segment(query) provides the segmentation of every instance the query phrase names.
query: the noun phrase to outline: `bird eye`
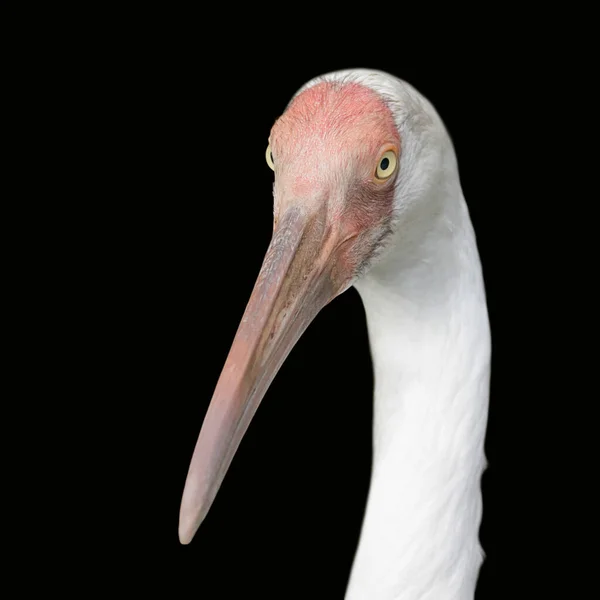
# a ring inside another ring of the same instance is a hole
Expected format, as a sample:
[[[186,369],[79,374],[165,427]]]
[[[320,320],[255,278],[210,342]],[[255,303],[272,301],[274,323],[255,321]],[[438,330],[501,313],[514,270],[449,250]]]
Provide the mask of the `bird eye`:
[[[266,151],[266,160],[270,168],[273,170],[275,169],[274,163],[273,156],[270,144],[269,144]]]
[[[376,173],[377,178],[383,180],[389,178],[394,172],[396,168],[397,164],[397,158],[395,152],[390,150],[384,153],[379,162]]]

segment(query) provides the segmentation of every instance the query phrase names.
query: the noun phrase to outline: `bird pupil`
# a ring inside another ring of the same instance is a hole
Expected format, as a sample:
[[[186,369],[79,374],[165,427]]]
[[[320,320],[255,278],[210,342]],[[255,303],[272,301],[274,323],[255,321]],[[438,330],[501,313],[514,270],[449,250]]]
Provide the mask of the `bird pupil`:
[[[389,166],[389,160],[388,158],[384,158],[381,162],[380,165],[382,170],[387,170],[387,169]]]

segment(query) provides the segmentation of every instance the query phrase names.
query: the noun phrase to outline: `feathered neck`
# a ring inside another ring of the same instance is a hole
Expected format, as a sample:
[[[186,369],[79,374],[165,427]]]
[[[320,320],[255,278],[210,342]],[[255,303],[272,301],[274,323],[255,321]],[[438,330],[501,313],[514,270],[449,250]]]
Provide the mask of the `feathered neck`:
[[[431,188],[427,214],[412,215],[410,226],[400,228],[402,233],[382,260],[355,284],[364,302],[374,369],[374,448],[371,484],[361,536],[345,600],[414,600],[419,599],[472,600],[483,555],[478,539],[482,508],[480,478],[485,467],[484,444],[488,407],[491,343],[482,274],[474,233],[456,174]]]

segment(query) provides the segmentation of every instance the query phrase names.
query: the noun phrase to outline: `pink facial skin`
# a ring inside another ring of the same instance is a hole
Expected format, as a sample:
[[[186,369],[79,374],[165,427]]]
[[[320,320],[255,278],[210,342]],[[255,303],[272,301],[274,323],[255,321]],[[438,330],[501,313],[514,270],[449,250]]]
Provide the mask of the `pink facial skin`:
[[[275,226],[283,213],[292,206],[302,206],[311,212],[319,213],[339,246],[333,267],[340,284],[350,279],[368,259],[381,239],[389,232],[389,224],[393,209],[393,192],[398,169],[388,180],[381,181],[376,179],[376,170],[384,151],[393,150],[399,158],[400,150],[400,138],[391,110],[375,92],[360,84],[323,82],[304,91],[296,97],[272,128],[270,140],[275,166]]]
[[[354,152],[363,156],[376,154],[384,143],[400,143],[396,126],[390,109],[378,95],[367,87],[355,83],[341,84],[323,82],[306,90],[293,99],[288,108],[275,124],[272,131],[273,141],[277,140],[275,150],[280,150],[285,158],[290,158],[290,154],[300,155],[309,148],[311,143],[333,153],[344,151]]]

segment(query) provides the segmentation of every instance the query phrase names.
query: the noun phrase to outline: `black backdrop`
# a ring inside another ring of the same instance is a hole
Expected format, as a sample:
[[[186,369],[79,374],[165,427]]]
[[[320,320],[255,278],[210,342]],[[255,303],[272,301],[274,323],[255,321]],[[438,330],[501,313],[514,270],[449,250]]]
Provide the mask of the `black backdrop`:
[[[272,173],[263,159],[270,127],[297,88],[316,75],[341,68],[364,67],[382,69],[409,81],[433,102],[449,129],[458,156],[461,180],[477,235],[484,270],[493,337],[492,392],[486,451],[490,466],[483,478],[484,510],[481,538],[487,557],[480,575],[477,600],[496,597],[503,584],[506,565],[517,571],[517,552],[505,553],[516,530],[514,457],[521,433],[515,415],[524,400],[525,390],[511,387],[511,318],[516,306],[508,289],[517,283],[507,270],[518,259],[505,214],[509,114],[506,98],[499,92],[510,65],[492,51],[453,53],[441,46],[431,54],[341,44],[327,49],[293,53],[259,39],[232,43],[225,34],[212,44],[189,31],[157,29],[134,37],[116,52],[107,41],[89,66],[103,74],[95,96],[94,130],[105,151],[92,202],[99,219],[107,225],[97,249],[98,268],[106,284],[97,287],[99,337],[108,344],[101,357],[98,389],[105,387],[116,405],[109,410],[99,401],[97,411],[106,413],[112,427],[99,452],[117,460],[101,492],[113,526],[101,578],[135,591],[150,590],[172,598],[185,591],[202,598],[262,597],[342,598],[357,542],[368,488],[371,453],[372,376],[363,308],[353,288],[324,309],[297,344],[267,393],[239,449],[210,512],[190,546],[180,546],[177,535],[179,505],[191,454],[206,410],[268,244],[272,227]],[[100,518],[87,534],[98,540],[106,533]]]

